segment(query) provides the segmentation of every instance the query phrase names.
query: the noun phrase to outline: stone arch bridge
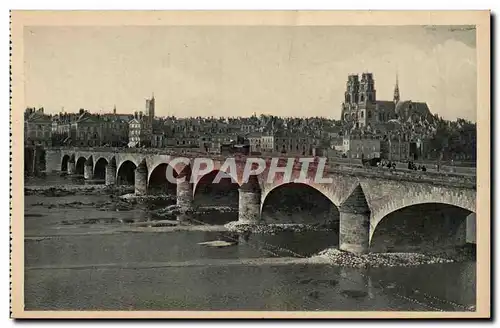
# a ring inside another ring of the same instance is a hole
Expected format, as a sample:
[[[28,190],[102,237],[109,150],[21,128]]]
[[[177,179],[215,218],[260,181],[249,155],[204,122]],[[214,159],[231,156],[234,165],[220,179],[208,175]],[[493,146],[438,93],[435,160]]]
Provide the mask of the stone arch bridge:
[[[326,168],[323,176],[331,179],[327,182],[318,182],[314,178],[319,167],[312,165],[305,176],[300,176],[302,167],[294,168],[291,183],[302,183],[318,191],[326,197],[340,210],[340,249],[361,253],[368,251],[375,231],[380,222],[391,213],[412,206],[423,204],[444,204],[463,209],[465,214],[476,213],[476,185],[475,176],[464,176],[424,172],[391,171],[375,168]],[[85,179],[91,180],[96,178],[104,180],[107,185],[126,183],[134,183],[135,193],[141,195],[148,193],[148,187],[156,183],[167,184],[165,170],[169,167],[177,178],[190,177],[196,174],[192,171],[193,162],[205,155],[193,154],[163,154],[134,150],[117,151],[107,150],[62,149],[47,149],[46,154],[46,163],[47,171],[62,171],[72,174],[83,175]],[[200,173],[191,181],[187,180],[176,182],[177,205],[190,207],[199,182],[205,175],[215,171],[226,172],[239,187],[239,222],[253,224],[262,222],[261,217],[262,208],[268,196],[277,188],[290,183],[281,172],[270,172],[269,160],[264,171],[251,177],[244,182],[243,175],[244,159],[237,160],[235,167],[227,166],[224,157],[212,157],[213,166]],[[458,233],[457,244],[464,243],[465,233]],[[453,229],[462,231],[463,220],[458,220],[457,226]],[[177,162],[178,157],[188,158],[186,163]],[[275,178],[269,180],[269,174]],[[300,177],[301,181],[293,181]]]

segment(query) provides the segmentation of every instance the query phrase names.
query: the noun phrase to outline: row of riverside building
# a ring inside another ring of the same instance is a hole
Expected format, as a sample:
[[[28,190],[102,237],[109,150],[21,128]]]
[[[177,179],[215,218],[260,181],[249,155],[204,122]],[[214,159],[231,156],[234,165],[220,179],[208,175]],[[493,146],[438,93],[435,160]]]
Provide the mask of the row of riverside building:
[[[431,113],[426,103],[400,100],[399,86],[396,78],[393,101],[377,100],[375,82],[372,73],[362,73],[361,80],[357,74],[348,75],[344,100],[341,105],[341,121],[322,118],[290,118],[267,115],[231,118],[197,117],[187,118],[165,117],[156,117],[155,112],[156,102],[154,96],[146,100],[145,110],[129,114],[118,114],[115,106],[110,113],[101,114],[91,113],[83,109],[76,113],[61,113],[54,115],[46,115],[43,109],[27,108],[25,112],[25,143],[50,146],[95,147],[99,146],[149,148],[190,148],[209,153],[220,153],[224,145],[233,144],[244,144],[250,153],[257,154],[284,154],[304,156],[316,156],[339,157],[362,160],[376,158],[400,161],[424,159],[431,159],[433,149],[430,142],[436,132],[436,118]],[[463,140],[465,144],[474,142],[473,135],[470,140]]]

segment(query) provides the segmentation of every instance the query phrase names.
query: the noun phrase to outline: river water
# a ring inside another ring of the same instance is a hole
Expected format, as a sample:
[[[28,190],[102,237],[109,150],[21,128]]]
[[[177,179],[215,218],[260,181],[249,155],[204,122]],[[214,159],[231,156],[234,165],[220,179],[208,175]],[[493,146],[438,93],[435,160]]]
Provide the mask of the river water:
[[[254,234],[244,239],[227,232],[221,224],[237,217],[237,213],[212,213],[196,218],[211,224],[194,227],[172,227],[157,225],[151,213],[155,206],[137,206],[130,208],[112,207],[115,198],[103,191],[59,195],[28,194],[25,199],[25,305],[27,310],[217,310],[320,311],[461,311],[474,309],[475,303],[476,261],[440,264],[429,264],[412,267],[370,268],[366,269],[339,267],[319,262],[309,261],[308,257],[326,248],[338,245],[338,235],[331,231],[287,232],[272,234]],[[26,185],[44,186],[81,183],[58,177],[50,177],[46,179],[27,181]],[[218,248],[208,247],[198,243],[220,239],[230,241],[238,240],[235,246]]]

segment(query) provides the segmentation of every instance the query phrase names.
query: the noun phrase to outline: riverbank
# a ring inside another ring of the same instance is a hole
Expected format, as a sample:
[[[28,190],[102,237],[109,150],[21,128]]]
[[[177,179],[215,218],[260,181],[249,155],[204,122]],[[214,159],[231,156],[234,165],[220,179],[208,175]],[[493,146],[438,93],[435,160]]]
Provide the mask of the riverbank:
[[[311,262],[323,262],[338,266],[359,268],[378,267],[412,266],[415,266],[425,264],[448,263],[454,262],[452,259],[439,257],[420,253],[380,253],[354,254],[333,248],[328,248],[311,257]]]
[[[104,185],[69,185],[64,187],[54,186],[26,186],[25,191],[26,195],[40,195],[42,201],[31,203],[35,207],[40,206],[52,210],[81,210],[92,208],[106,213],[106,215],[93,217],[67,217],[56,223],[58,227],[103,227],[100,231],[93,230],[88,232],[66,232],[75,235],[88,235],[94,233],[110,234],[131,233],[164,233],[182,231],[214,231],[229,235],[237,240],[240,236],[251,246],[254,239],[251,235],[266,236],[279,236],[287,234],[296,239],[303,233],[326,232],[338,233],[338,221],[315,224],[242,224],[236,220],[222,225],[214,219],[209,224],[199,219],[204,216],[217,218],[229,213],[233,215],[239,211],[237,206],[196,206],[189,208],[165,204],[175,202],[175,195],[161,194],[139,196],[129,193],[134,189],[130,186],[118,187],[108,187]],[[376,253],[357,255],[338,250],[335,245],[329,244],[333,246],[311,256],[303,256],[310,263],[327,263],[335,266],[365,268],[372,267],[414,266],[432,264],[475,261],[475,247],[471,245],[455,248],[420,250],[409,250],[404,252]],[[86,202],[76,198],[80,195],[104,195],[98,201]],[[112,212],[129,212],[142,209],[146,215],[123,216]],[[41,214],[29,213],[25,216],[35,220]],[[54,198],[71,199],[71,201],[53,202]],[[278,249],[280,245],[271,245],[273,250]],[[302,257],[299,250],[297,256]],[[39,236],[31,235],[32,239]]]

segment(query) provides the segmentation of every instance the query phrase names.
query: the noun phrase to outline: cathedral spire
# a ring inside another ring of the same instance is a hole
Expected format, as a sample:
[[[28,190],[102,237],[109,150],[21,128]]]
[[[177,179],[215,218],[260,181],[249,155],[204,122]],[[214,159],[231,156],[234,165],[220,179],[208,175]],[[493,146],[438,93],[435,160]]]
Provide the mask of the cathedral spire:
[[[395,104],[397,104],[400,100],[399,86],[398,79],[398,73],[396,73],[396,82],[394,90],[394,99],[393,99]]]

